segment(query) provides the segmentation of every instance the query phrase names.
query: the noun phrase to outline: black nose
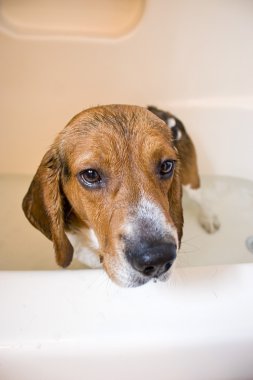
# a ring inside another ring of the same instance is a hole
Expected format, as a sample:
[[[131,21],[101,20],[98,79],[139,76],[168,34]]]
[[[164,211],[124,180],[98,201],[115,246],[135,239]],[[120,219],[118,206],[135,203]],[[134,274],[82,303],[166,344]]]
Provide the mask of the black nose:
[[[147,276],[152,277],[157,277],[164,273],[168,271],[172,265],[176,257],[176,245],[173,243],[169,243],[140,243],[136,245],[132,245],[127,250],[126,246],[126,256],[132,267],[141,273]]]

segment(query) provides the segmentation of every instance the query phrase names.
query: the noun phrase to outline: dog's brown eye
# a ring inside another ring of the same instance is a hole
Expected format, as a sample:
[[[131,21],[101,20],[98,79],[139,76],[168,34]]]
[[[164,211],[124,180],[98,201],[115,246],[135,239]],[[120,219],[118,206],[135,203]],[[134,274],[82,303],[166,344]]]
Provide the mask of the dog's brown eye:
[[[99,174],[96,170],[92,169],[86,169],[79,173],[79,180],[80,180],[82,184],[92,187],[94,187],[99,184],[101,183],[101,178]]]
[[[174,167],[174,161],[172,160],[167,160],[163,162],[162,162],[160,166],[160,172],[159,172],[161,176],[167,178],[171,175],[172,175]]]

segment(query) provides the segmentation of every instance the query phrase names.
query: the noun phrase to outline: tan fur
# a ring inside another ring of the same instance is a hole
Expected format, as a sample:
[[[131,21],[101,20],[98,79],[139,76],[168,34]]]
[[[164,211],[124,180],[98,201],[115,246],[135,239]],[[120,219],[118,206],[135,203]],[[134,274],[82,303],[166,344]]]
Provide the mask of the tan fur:
[[[182,153],[177,153],[181,146],[174,147],[170,130],[164,122],[144,108],[135,106],[113,105],[92,108],[84,111],[74,117],[57,137],[49,151],[45,155],[26,195],[23,202],[23,208],[27,217],[32,224],[53,241],[55,250],[57,263],[64,267],[70,264],[73,254],[73,250],[64,231],[73,231],[81,227],[92,228],[95,232],[100,245],[100,250],[99,254],[110,277],[114,279],[117,268],[117,258],[120,245],[119,240],[124,231],[122,229],[123,222],[131,209],[136,205],[142,193],[157,204],[162,211],[168,223],[176,228],[179,242],[182,236],[183,218],[181,202],[181,181],[189,183],[189,179],[197,186],[197,175],[192,167],[196,160],[193,153],[190,163],[184,166],[180,175],[180,160],[181,154],[187,154],[182,145]],[[101,169],[106,178],[106,186],[100,190],[84,188],[77,179],[78,172],[88,168]],[[157,176],[156,167],[158,162],[167,159],[176,160],[174,176],[170,179],[162,180]],[[115,264],[110,264],[113,256]],[[189,168],[194,171],[191,175]]]

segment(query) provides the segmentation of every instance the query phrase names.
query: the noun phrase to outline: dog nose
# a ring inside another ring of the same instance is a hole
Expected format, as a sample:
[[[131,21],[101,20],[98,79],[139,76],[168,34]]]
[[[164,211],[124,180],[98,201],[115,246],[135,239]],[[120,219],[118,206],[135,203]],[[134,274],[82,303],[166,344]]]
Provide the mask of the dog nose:
[[[153,244],[140,244],[136,247],[131,247],[131,249],[126,251],[126,256],[132,267],[141,273],[146,276],[153,277],[157,277],[163,274],[169,270],[173,263],[176,257],[176,245],[173,243],[167,243]]]

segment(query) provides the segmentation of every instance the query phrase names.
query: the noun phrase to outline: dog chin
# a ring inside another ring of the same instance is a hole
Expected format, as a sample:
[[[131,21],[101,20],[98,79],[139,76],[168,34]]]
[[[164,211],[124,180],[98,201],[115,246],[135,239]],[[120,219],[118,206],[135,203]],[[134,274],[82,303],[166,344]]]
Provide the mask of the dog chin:
[[[162,281],[160,282],[164,282],[168,281],[168,280],[170,277],[172,270],[171,268],[170,270],[160,276],[157,280]],[[155,278],[154,280],[156,280]]]
[[[133,288],[141,286],[153,281],[155,283],[159,282],[158,281],[162,282],[166,282],[169,278],[171,273],[171,269],[165,273],[161,275],[158,277],[150,277],[144,276],[136,272],[137,273],[132,273],[127,280],[125,279],[121,279],[116,281],[118,285],[122,287]]]

